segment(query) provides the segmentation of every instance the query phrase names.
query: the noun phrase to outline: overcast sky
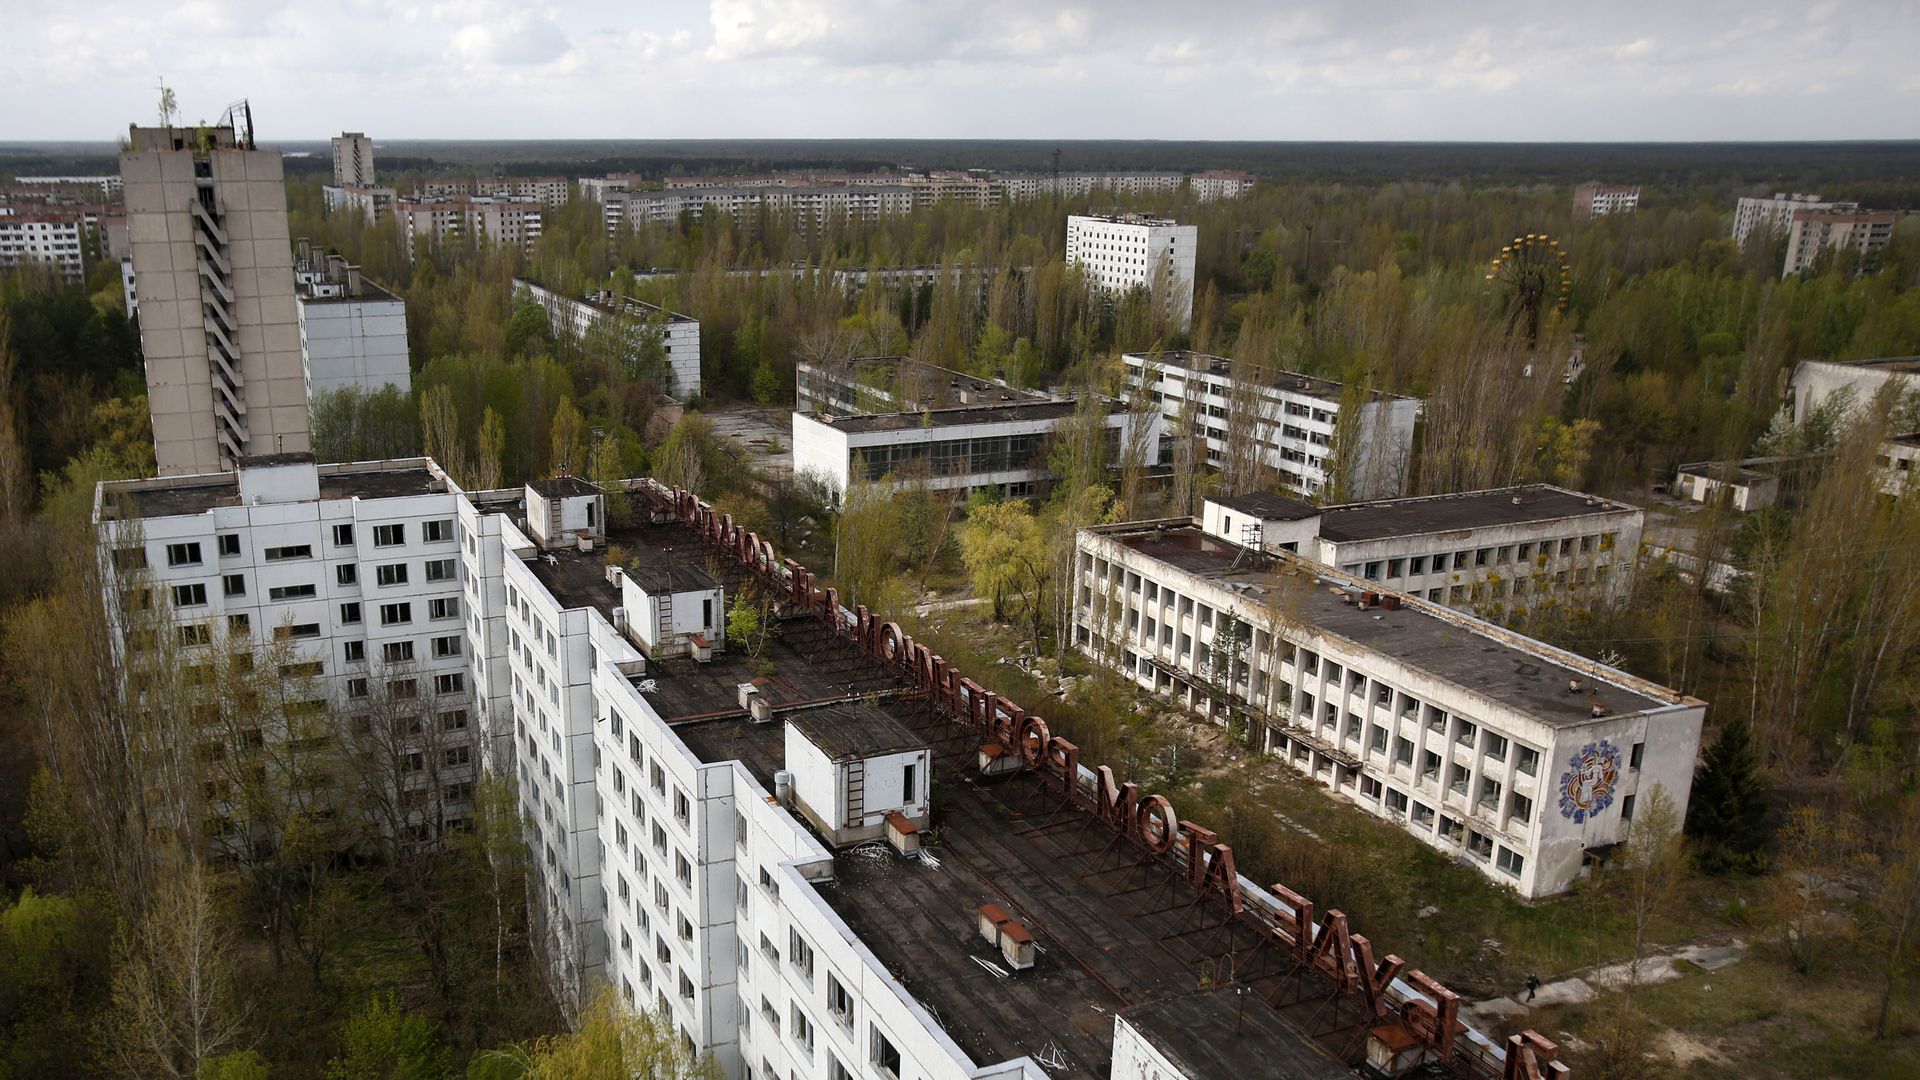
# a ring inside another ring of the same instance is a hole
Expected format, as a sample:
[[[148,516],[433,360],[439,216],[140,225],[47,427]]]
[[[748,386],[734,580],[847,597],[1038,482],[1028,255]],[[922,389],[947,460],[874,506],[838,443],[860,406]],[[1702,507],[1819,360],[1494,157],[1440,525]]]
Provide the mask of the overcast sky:
[[[160,78],[175,88],[184,120],[213,119],[235,98],[251,98],[261,139],[314,139],[348,128],[387,138],[1007,137],[1011,138],[1652,140],[1920,138],[1920,0],[1587,0],[1312,0],[1303,4],[1252,0],[618,0],[410,3],[381,0],[0,0],[0,139],[109,139],[152,117]]]

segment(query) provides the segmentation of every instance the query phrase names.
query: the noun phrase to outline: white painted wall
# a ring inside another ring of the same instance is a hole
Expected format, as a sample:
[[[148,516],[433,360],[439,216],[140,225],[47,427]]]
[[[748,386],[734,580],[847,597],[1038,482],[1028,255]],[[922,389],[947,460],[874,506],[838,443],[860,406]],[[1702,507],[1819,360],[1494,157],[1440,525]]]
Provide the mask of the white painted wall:
[[[390,384],[403,392],[409,391],[411,376],[404,303],[398,299],[364,300],[333,299],[311,300],[300,298],[297,303],[302,363],[310,403],[317,394],[350,387],[370,393]]]

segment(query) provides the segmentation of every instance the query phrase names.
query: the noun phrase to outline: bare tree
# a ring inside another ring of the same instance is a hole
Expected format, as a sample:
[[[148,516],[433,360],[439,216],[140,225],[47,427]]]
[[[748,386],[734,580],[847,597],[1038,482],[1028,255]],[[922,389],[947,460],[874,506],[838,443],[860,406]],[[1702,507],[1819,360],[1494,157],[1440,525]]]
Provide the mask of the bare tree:
[[[194,1080],[204,1064],[241,1044],[249,1012],[234,990],[234,938],[217,910],[207,872],[198,861],[189,857],[168,868],[152,897],[151,907],[119,938],[110,1007],[101,1025],[101,1056],[119,1074],[142,1080],[160,1077]]]

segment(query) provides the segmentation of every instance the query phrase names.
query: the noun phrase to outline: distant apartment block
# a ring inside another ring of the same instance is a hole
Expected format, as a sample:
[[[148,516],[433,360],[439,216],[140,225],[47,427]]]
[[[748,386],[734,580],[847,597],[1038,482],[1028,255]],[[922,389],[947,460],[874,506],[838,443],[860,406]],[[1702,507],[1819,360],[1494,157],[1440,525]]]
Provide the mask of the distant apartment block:
[[[1472,492],[1316,506],[1266,492],[1206,499],[1200,526],[1209,535],[1269,553],[1292,552],[1361,580],[1371,581],[1432,603],[1498,619],[1565,603],[1608,603],[1626,595],[1639,552],[1644,519],[1640,508],[1541,483]]]
[[[1188,180],[1190,189],[1196,200],[1204,202],[1238,197],[1253,189],[1257,180],[1251,173],[1227,170],[1212,170],[1194,174]]]
[[[376,184],[373,141],[366,134],[349,132],[333,137],[331,143],[333,184],[342,187],[370,188]]]
[[[997,174],[982,170],[856,174],[810,170],[784,173],[665,177],[657,188],[647,188],[643,177],[627,173],[578,180],[579,194],[598,203],[610,234],[623,227],[639,227],[717,212],[748,220],[763,211],[794,217],[802,230],[815,228],[826,219],[869,221],[946,201],[982,208],[1052,196],[1075,198],[1105,192],[1118,196],[1176,194],[1188,183],[1198,201],[1236,197],[1255,185],[1251,174],[1233,171],[1142,173]]]
[[[417,181],[413,187],[413,199],[425,201],[446,200],[468,197],[508,200],[530,199],[544,206],[560,206],[568,203],[572,184],[564,177],[499,177],[495,178],[436,178]]]
[[[411,389],[411,373],[404,300],[388,290],[364,278],[359,269],[337,254],[313,252],[305,239],[301,239],[295,268],[302,368],[310,403],[319,395],[347,388],[370,393],[390,385],[405,393]]]
[[[630,357],[639,349],[642,335],[656,336],[665,351],[669,383],[660,389],[681,402],[701,395],[700,324],[695,318],[601,289],[579,298],[565,296],[527,279],[513,279],[514,294],[540,304],[546,311],[555,332],[579,340],[608,319],[625,321]]]
[[[87,229],[80,215],[42,209],[38,212],[10,213],[11,207],[0,207],[0,270],[39,266],[55,274],[69,283],[81,282],[85,273],[84,243]]]
[[[542,231],[543,211],[541,204],[531,197],[488,197],[461,196],[444,201],[395,200],[393,211],[408,242],[409,252],[416,255],[422,243],[432,246],[451,240],[530,249]]]
[[[1336,468],[1331,461],[1349,387],[1335,381],[1247,364],[1237,373],[1233,360],[1184,350],[1153,355],[1127,354],[1123,358],[1129,372],[1129,394],[1147,394],[1155,411],[1164,416],[1169,442],[1159,453],[1163,463],[1172,461],[1171,439],[1184,435],[1201,441],[1206,462],[1216,467],[1226,464],[1235,439],[1290,490],[1304,496],[1318,495]],[[1346,479],[1349,495],[1365,499],[1394,497],[1403,493],[1410,465],[1414,426],[1421,407],[1418,399],[1368,390],[1358,403],[1359,412],[1346,427],[1358,441]],[[1181,433],[1178,422],[1190,417],[1192,430]]]
[[[1286,553],[1273,554],[1210,535],[1191,519],[1169,519],[1080,530],[1073,582],[1073,641],[1080,650],[1142,685],[1219,721],[1239,716],[1258,749],[1326,785],[1327,789],[1530,899],[1563,892],[1625,836],[1638,800],[1659,784],[1685,816],[1706,703],[1395,589],[1356,578]]]
[[[1184,331],[1191,323],[1198,228],[1168,219],[1131,214],[1113,215],[1068,215],[1065,254],[1067,265],[1080,267],[1091,285],[1108,295],[1122,294],[1134,288],[1146,288]]]
[[[123,177],[116,175],[41,175],[37,176],[16,176],[13,183],[21,185],[60,187],[80,187],[94,189],[94,193],[104,198],[111,199],[117,198],[123,189]]]
[[[1856,211],[1852,212],[1807,210],[1793,211],[1782,273],[1783,278],[1803,273],[1813,268],[1820,256],[1828,252],[1849,251],[1863,256],[1884,249],[1891,240],[1898,215],[1894,212]]]
[[[310,445],[281,155],[236,139],[234,128],[135,128],[120,156],[158,468],[163,477],[230,470],[241,457],[308,451]]]
[[[398,195],[393,187],[374,187],[327,185],[322,188],[325,210],[329,215],[346,213],[359,216],[364,223],[370,225],[386,220],[391,214]]]
[[[1596,217],[1631,212],[1637,208],[1640,192],[1639,186],[1620,186],[1593,184],[1586,184],[1575,187],[1573,197],[1573,216],[1576,221],[1586,221]]]
[[[1788,232],[1794,212],[1804,210],[1849,213],[1859,211],[1858,203],[1822,200],[1817,194],[1797,193],[1776,193],[1770,197],[1742,197],[1737,200],[1731,236],[1737,244],[1744,248],[1749,238],[1756,236],[1783,236]]]

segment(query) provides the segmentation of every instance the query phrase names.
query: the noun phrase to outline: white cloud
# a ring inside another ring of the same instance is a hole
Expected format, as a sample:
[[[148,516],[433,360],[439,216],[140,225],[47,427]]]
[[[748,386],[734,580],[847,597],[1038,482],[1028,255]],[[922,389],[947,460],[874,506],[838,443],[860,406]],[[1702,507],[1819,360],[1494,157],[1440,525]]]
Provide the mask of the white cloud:
[[[1767,138],[1830,135],[1909,137],[1919,95],[1908,54],[1920,38],[1920,5],[1907,0],[1826,0],[1807,12],[1791,0],[1749,0],[1726,8],[1639,0],[1566,8],[1523,0],[1220,0],[1174,7],[1145,0],[401,0],[338,0],[321,8],[282,0],[94,0],[83,16],[31,0],[0,0],[9,31],[0,41],[0,99],[37,104],[0,113],[0,138],[101,137],[151,110],[155,79],[164,74],[190,116],[249,95],[269,134],[312,138],[345,127],[398,137],[843,136],[1326,138]]]

